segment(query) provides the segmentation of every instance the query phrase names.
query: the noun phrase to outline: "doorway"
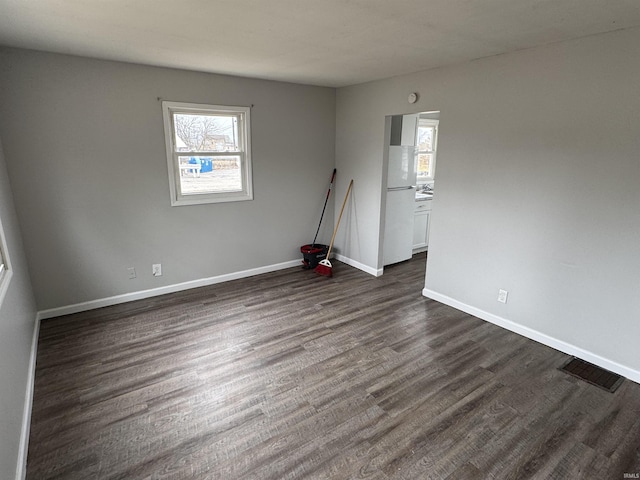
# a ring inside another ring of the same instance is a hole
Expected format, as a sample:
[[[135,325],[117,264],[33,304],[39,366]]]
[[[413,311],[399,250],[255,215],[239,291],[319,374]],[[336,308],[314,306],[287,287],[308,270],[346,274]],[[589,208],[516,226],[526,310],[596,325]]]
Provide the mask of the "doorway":
[[[432,201],[435,194],[435,178],[437,154],[437,143],[440,114],[439,110],[385,116],[385,136],[384,141],[380,244],[379,249],[379,264],[384,272],[384,268],[397,263],[412,259],[415,255],[428,251],[432,206]]]

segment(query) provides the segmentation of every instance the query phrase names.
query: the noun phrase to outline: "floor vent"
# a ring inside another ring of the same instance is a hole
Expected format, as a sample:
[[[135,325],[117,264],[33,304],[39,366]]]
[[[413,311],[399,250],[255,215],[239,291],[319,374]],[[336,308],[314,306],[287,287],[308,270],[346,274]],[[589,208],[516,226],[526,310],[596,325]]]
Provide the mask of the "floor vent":
[[[574,357],[559,369],[569,374],[612,393],[618,388],[623,381],[624,377],[606,370],[575,357]]]

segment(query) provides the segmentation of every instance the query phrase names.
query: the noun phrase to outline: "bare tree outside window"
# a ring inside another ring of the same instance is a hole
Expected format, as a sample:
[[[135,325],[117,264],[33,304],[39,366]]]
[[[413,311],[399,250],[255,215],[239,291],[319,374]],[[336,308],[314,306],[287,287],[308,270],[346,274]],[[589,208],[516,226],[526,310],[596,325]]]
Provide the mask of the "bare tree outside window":
[[[234,117],[214,116],[179,114],[174,115],[175,132],[177,137],[184,143],[185,151],[194,151],[198,152],[209,151],[239,151],[237,143],[237,123]]]
[[[418,174],[418,181],[428,181],[434,179],[437,142],[437,138],[438,120],[420,119],[418,127],[418,166],[417,170]]]

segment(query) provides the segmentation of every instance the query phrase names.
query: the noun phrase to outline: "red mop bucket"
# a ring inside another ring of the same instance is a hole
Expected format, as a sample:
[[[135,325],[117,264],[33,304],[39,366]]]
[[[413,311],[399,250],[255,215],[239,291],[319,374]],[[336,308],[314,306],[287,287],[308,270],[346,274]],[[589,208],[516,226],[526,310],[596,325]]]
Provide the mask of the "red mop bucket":
[[[325,259],[327,254],[328,249],[328,245],[317,244],[309,245],[304,245],[299,249],[303,255],[303,269],[313,269],[317,266],[320,261]]]

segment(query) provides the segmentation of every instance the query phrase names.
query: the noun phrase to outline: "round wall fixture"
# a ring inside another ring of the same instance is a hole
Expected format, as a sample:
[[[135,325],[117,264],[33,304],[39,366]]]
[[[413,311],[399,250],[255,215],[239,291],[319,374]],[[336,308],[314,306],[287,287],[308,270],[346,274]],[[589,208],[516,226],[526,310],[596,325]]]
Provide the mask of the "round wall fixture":
[[[412,93],[410,93],[408,97],[408,102],[411,104],[415,104],[418,99],[418,94],[414,92]]]

